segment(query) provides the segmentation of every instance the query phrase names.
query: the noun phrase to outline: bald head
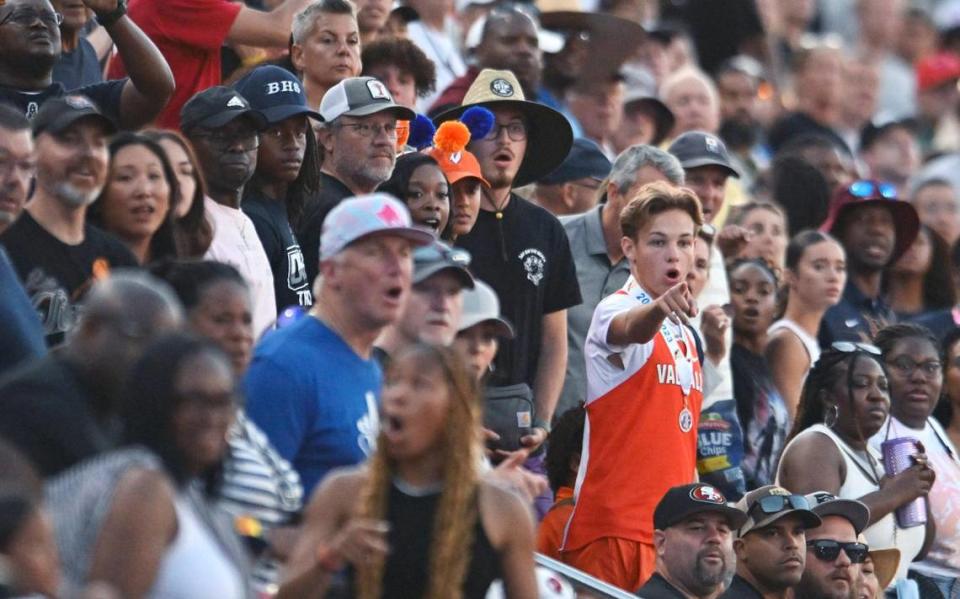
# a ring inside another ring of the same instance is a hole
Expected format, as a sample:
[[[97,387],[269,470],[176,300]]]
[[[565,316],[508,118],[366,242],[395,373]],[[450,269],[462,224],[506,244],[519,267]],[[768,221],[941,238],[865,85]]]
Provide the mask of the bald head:
[[[132,364],[139,359],[145,347],[154,339],[163,334],[180,328],[184,321],[183,310],[173,291],[167,284],[147,274],[135,271],[117,270],[109,278],[96,284],[85,298],[80,319],[70,336],[64,349],[65,355],[86,372],[108,399],[113,400],[123,383]],[[100,407],[105,410],[113,409],[111,405]]]

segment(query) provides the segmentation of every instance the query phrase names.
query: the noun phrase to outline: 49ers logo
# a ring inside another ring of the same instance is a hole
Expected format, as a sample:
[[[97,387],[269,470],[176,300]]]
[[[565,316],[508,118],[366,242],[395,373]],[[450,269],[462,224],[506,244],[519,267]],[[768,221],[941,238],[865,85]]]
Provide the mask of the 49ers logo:
[[[726,500],[722,493],[714,487],[709,485],[701,485],[691,490],[690,495],[691,499],[701,502],[717,504],[725,504]]]

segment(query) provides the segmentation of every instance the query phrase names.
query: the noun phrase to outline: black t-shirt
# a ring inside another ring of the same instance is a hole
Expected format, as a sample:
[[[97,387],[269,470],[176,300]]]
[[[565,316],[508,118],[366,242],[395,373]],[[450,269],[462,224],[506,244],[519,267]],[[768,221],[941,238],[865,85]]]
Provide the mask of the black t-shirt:
[[[45,478],[54,475],[87,458],[112,448],[116,440],[116,429],[109,419],[97,417],[97,406],[109,403],[101,396],[97,395],[97,385],[91,381],[85,382],[80,372],[61,358],[50,354],[11,372],[0,383],[0,436],[16,445],[37,467]]]
[[[473,231],[457,239],[457,244],[470,252],[472,259],[470,271],[497,291],[501,306],[501,313],[515,326],[516,339],[501,341],[490,384],[496,386],[524,383],[533,386],[540,351],[543,316],[578,304],[582,301],[575,267],[565,230],[555,216],[515,194],[512,195],[500,221],[494,212],[481,210]]]
[[[16,271],[42,322],[48,346],[58,345],[75,324],[79,315],[80,303],[95,280],[95,270],[103,274],[116,267],[139,267],[136,258],[121,242],[92,225],[86,225],[83,242],[71,246],[56,238],[40,225],[28,212],[24,212],[0,237],[0,242],[6,247]]]
[[[297,305],[307,307],[313,304],[311,281],[308,277],[303,252],[291,228],[284,202],[272,200],[251,189],[245,196],[242,203],[242,210],[252,221],[269,260],[273,276],[278,313],[288,307]]]
[[[672,585],[658,573],[654,573],[650,579],[637,591],[637,595],[643,599],[685,599],[685,595]]]
[[[68,92],[62,83],[55,82],[45,89],[38,92],[29,92],[14,88],[0,85],[0,103],[11,105],[23,112],[28,119],[33,119],[42,104],[49,99],[61,97],[69,93],[79,94],[87,97],[98,107],[101,112],[115,123],[120,124],[120,111],[122,91],[128,79],[118,79],[81,87]]]
[[[319,246],[323,222],[330,211],[344,199],[355,195],[347,186],[338,179],[326,173],[321,173],[320,193],[316,201],[309,206],[301,225],[296,233],[300,243],[305,261],[308,280],[312,281],[316,278],[319,268]]]
[[[749,583],[739,575],[735,575],[730,586],[724,593],[719,596],[719,599],[763,599],[763,595]]]

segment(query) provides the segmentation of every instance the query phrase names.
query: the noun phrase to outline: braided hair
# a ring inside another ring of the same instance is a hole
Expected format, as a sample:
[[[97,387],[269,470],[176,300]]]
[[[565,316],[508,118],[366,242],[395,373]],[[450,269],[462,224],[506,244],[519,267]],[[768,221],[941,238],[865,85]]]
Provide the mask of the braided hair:
[[[863,351],[846,352],[831,348],[822,352],[816,363],[810,370],[804,383],[793,428],[788,440],[792,439],[811,426],[825,422],[825,412],[822,393],[827,392],[841,380],[845,380],[846,398],[848,402],[852,402],[853,386],[853,373],[859,361],[866,359],[874,360],[885,373],[884,365],[878,357]],[[863,437],[862,431],[859,436]]]

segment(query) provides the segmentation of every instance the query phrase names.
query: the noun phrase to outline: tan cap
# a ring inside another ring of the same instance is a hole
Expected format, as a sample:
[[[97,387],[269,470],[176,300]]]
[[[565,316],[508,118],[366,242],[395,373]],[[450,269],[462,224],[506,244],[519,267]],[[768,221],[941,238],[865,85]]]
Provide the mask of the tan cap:
[[[810,508],[809,500],[803,495],[792,494],[784,488],[772,485],[768,485],[754,490],[746,494],[736,505],[747,514],[747,520],[737,533],[741,537],[752,531],[768,526],[781,518],[791,514],[799,516],[804,527],[808,529],[817,527],[821,525],[821,519]]]

